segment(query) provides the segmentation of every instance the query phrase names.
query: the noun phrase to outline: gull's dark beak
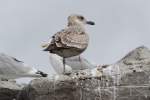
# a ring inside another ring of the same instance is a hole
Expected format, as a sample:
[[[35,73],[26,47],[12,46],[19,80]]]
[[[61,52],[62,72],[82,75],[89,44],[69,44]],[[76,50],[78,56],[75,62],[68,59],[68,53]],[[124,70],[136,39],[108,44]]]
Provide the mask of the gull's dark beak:
[[[43,77],[47,77],[49,75],[41,71],[37,71],[36,74],[39,74]]]
[[[92,21],[87,21],[86,24],[93,25],[94,25],[96,24]]]

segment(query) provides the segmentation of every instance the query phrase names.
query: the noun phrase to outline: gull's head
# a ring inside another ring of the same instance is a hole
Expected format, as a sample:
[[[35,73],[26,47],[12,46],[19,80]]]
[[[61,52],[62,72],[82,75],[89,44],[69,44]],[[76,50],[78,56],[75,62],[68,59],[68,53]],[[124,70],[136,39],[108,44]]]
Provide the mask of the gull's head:
[[[92,21],[88,21],[85,17],[81,15],[73,14],[74,15],[70,15],[68,18],[68,26],[73,25],[85,25],[86,24],[90,25],[94,25],[96,24]]]
[[[47,77],[49,75],[43,72],[38,70],[36,73],[37,74],[41,75],[41,77]]]

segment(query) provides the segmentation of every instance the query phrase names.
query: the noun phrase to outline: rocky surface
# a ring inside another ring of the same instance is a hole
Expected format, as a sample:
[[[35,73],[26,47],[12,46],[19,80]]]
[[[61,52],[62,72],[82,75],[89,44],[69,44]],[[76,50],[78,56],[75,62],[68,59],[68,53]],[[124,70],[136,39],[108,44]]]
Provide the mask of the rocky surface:
[[[105,66],[101,66],[92,70],[88,70],[80,71],[77,73],[73,73],[69,76],[65,76],[61,75],[60,76],[56,76],[51,79],[44,78],[40,79],[33,80],[27,87],[25,87],[18,97],[18,100],[150,100],[150,51],[147,47],[142,46],[132,51],[119,61],[117,63],[110,65]]]
[[[17,100],[150,100],[150,51],[147,47],[141,46],[132,51],[119,61],[115,63],[110,65],[100,66],[91,70],[85,70],[73,73],[72,74],[67,76],[65,75],[60,75],[52,77],[51,79],[45,78],[36,79],[31,81],[31,83],[22,89],[17,96]]]
[[[22,87],[14,82],[10,81],[0,81],[0,100],[15,100],[19,92],[21,91]]]

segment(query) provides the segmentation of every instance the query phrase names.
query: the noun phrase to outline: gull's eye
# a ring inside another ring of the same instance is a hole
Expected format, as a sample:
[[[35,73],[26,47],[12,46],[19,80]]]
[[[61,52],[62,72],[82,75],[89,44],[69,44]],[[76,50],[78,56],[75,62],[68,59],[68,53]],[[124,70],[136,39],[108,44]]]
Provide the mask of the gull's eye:
[[[84,17],[82,16],[77,17],[81,20],[84,20]]]

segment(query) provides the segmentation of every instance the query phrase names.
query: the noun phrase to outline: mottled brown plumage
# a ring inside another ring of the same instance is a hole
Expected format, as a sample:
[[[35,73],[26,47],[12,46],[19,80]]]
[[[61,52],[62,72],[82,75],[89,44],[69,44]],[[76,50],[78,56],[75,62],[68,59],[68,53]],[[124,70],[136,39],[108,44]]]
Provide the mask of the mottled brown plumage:
[[[87,24],[94,25],[94,22],[88,21],[82,16],[80,15],[72,15],[68,17],[68,24],[67,28],[64,29],[52,36],[52,40],[51,41],[47,47],[47,48],[43,50],[48,51],[51,53],[57,54],[58,55],[64,58],[66,58],[79,55],[87,48],[89,40],[88,34],[85,32],[84,25]],[[65,64],[65,59],[64,62]]]

